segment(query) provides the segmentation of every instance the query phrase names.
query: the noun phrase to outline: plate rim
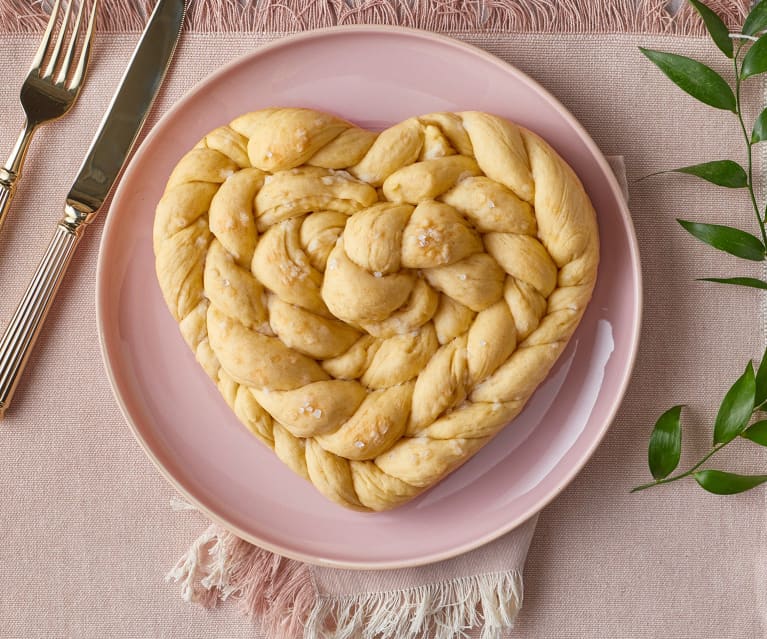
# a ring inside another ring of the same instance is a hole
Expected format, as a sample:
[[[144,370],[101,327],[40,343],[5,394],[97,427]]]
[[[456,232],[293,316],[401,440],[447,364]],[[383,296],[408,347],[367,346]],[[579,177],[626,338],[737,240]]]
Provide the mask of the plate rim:
[[[143,451],[167,482],[198,510],[213,522],[252,544],[284,557],[320,566],[358,570],[390,570],[428,565],[464,554],[489,543],[512,531],[542,511],[570,484],[591,458],[610,428],[623,401],[636,363],[643,319],[643,281],[638,241],[628,204],[616,177],[604,155],[581,123],[554,95],[535,80],[512,64],[478,47],[448,36],[413,28],[389,25],[340,25],[301,32],[279,37],[231,60],[203,78],[179,97],[148,131],[129,161],[115,191],[100,237],[96,270],[96,320],[100,353],[113,395],[131,432]],[[629,345],[630,350],[619,386],[603,424],[578,461],[562,475],[546,497],[492,531],[446,550],[429,553],[412,559],[358,561],[325,558],[295,551],[269,542],[227,521],[202,503],[183,486],[163,464],[142,435],[129,410],[115,377],[105,336],[105,274],[104,246],[110,236],[114,216],[109,214],[113,205],[122,199],[123,185],[136,169],[138,159],[142,157],[154,131],[174,117],[190,97],[206,89],[208,85],[237,66],[277,49],[314,39],[330,37],[346,33],[386,33],[403,35],[459,49],[516,76],[556,107],[568,124],[576,131],[601,170],[615,198],[627,235],[634,288],[633,301],[634,305],[633,328]]]

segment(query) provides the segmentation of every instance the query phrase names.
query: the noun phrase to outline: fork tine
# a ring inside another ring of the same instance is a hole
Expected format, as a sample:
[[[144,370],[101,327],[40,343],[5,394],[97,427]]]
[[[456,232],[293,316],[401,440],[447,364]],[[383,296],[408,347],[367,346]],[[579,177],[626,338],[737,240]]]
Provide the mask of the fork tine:
[[[60,0],[55,0],[47,26],[40,45],[30,68],[30,72],[39,71],[45,56],[45,53],[49,45],[51,37],[59,10],[60,4]]]
[[[67,89],[70,91],[79,91],[88,62],[93,38],[98,2],[100,0],[94,0],[90,15],[85,39],[75,72]]]
[[[81,25],[85,1],[86,0],[81,0],[76,19],[75,24],[72,30],[72,35],[58,75],[55,81],[56,86],[63,86],[70,67],[76,43],[77,43]]]
[[[58,60],[69,21],[72,5],[72,0],[68,1],[65,12],[55,45],[48,64],[42,77],[44,79],[48,79],[52,77]]]

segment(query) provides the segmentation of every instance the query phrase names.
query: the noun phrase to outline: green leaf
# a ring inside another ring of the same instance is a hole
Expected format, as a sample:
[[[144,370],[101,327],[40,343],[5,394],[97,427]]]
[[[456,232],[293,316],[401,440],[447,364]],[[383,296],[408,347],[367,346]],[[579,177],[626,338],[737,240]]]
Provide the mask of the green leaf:
[[[753,412],[755,400],[755,376],[751,362],[749,362],[743,374],[732,386],[728,391],[721,404],[715,421],[713,443],[717,444],[730,442],[746,428]]]
[[[741,436],[762,446],[767,446],[767,420],[763,420],[754,423],[741,434]]]
[[[762,36],[750,48],[743,59],[740,74],[742,80],[767,71],[767,36]]]
[[[767,350],[766,350],[757,371],[755,385],[755,406],[758,406],[764,403],[767,398]]]
[[[757,118],[752,131],[751,142],[755,144],[764,140],[767,139],[767,108],[765,108]]]
[[[767,28],[767,3],[759,1],[752,9],[745,21],[741,30],[744,35],[753,35]]]
[[[736,162],[729,160],[718,160],[671,170],[674,172],[683,173],[696,176],[719,186],[730,188],[744,188],[748,186],[748,178],[744,169]]]
[[[676,468],[679,462],[681,453],[681,432],[680,417],[682,405],[672,408],[664,413],[657,421],[650,438],[648,450],[648,462],[652,475],[656,480],[665,478]]]
[[[694,476],[699,485],[708,492],[720,495],[728,495],[740,493],[754,488],[767,481],[767,475],[742,475],[716,470],[706,470],[696,472]]]
[[[744,259],[755,261],[763,261],[765,257],[765,248],[761,241],[755,236],[741,230],[727,226],[692,222],[678,219],[681,226],[698,239],[718,249]]]
[[[736,101],[732,90],[725,80],[716,72],[702,63],[687,57],[640,47],[641,52],[662,70],[665,75],[686,92],[702,102],[716,108],[736,112]]]
[[[697,0],[689,0],[690,4],[695,8],[702,18],[707,29],[717,47],[729,58],[733,58],[733,44],[729,34],[729,30],[719,16],[707,6]]]
[[[767,282],[756,278],[746,277],[735,277],[731,278],[696,278],[700,281],[706,281],[710,282],[734,285],[742,286],[760,289],[767,290]]]

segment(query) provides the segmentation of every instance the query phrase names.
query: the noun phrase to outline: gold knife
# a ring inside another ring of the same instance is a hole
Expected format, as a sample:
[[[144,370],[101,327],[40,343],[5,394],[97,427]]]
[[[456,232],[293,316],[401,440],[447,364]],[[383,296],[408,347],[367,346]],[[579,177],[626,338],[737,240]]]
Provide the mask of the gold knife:
[[[84,232],[103,204],[131,150],[145,121],[156,94],[164,79],[182,29],[186,8],[186,0],[158,0],[115,95],[104,117],[77,176],[66,198],[63,217],[57,226],[52,240],[30,284],[0,341],[0,420],[4,416],[44,321],[76,248]]]

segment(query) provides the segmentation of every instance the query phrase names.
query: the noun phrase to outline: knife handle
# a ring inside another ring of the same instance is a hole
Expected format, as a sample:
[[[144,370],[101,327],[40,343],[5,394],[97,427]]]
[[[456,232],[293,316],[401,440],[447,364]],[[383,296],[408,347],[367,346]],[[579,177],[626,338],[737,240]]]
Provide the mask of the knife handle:
[[[27,361],[36,341],[49,310],[86,225],[68,226],[63,220],[57,227],[51,242],[9,324],[0,340],[0,420],[4,417]]]

